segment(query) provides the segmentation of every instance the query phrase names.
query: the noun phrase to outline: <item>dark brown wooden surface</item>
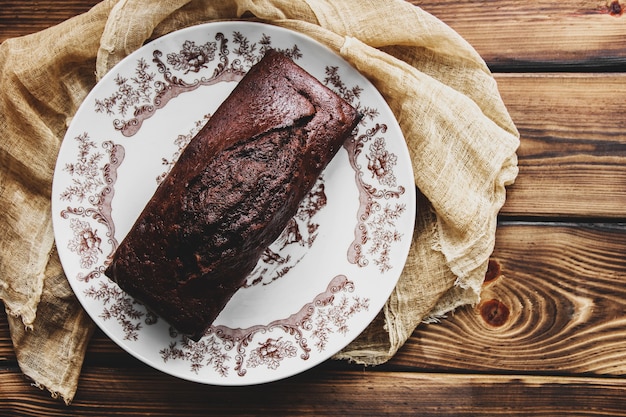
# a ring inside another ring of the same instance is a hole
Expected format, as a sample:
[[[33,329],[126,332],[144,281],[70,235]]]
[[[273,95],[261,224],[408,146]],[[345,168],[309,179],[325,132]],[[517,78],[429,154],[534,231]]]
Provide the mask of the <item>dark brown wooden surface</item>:
[[[494,73],[503,98],[521,134],[519,157],[520,174],[502,210],[490,275],[480,305],[463,308],[437,324],[421,325],[392,361],[374,369],[330,361],[300,375],[276,383],[242,388],[211,387],[179,380],[156,371],[131,357],[98,331],[90,344],[76,398],[70,408],[30,385],[20,373],[10,341],[6,316],[0,314],[0,415],[80,415],[84,416],[179,415],[450,415],[626,416],[626,11],[626,3],[607,1],[537,1],[530,2],[510,1],[413,1],[457,30],[483,56]],[[0,40],[37,31],[89,9],[96,0],[24,1],[0,0]]]

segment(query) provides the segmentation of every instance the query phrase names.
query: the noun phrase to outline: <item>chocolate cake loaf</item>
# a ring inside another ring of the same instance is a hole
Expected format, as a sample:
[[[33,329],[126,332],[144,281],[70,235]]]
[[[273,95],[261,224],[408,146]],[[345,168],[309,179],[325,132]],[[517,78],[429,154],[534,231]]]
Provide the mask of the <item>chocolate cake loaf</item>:
[[[164,319],[178,331],[197,341],[202,336],[256,265],[263,252],[280,234],[324,169],[354,129],[360,117],[354,108],[281,53],[270,50],[246,75],[185,149],[168,175],[161,184],[115,252],[105,273],[128,293]]]

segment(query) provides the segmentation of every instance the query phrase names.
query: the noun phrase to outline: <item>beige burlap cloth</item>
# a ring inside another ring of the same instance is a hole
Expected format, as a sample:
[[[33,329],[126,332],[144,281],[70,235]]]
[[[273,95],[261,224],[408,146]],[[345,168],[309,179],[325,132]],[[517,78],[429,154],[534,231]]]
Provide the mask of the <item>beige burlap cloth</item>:
[[[497,214],[505,200],[505,187],[516,178],[519,135],[500,98],[495,80],[476,51],[448,26],[426,12],[400,0],[204,0],[121,0],[102,2],[86,13],[40,33],[5,41],[0,47],[0,224],[3,234],[0,244],[0,296],[8,313],[11,334],[20,368],[35,384],[70,403],[75,393],[86,347],[94,326],[72,294],[55,252],[50,210],[51,183],[58,150],[70,120],[89,91],[111,67],[147,41],[180,28],[214,20],[255,18],[304,33],[331,47],[374,83],[395,113],[410,148],[416,184],[422,194],[411,251],[400,281],[380,315],[361,336],[335,357],[367,364],[380,364],[394,355],[422,320],[440,316],[461,305],[478,302],[487,262],[494,246]]]

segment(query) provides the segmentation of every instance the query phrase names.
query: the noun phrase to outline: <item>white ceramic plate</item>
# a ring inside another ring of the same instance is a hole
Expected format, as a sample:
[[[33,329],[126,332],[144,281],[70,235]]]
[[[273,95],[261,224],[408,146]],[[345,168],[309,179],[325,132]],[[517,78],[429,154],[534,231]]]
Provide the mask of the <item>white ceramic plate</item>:
[[[265,24],[246,22],[218,22],[187,28],[155,40],[124,59],[89,94],[72,121],[62,145],[54,175],[52,203],[55,238],[63,266],[75,294],[98,326],[125,350],[156,369],[187,380],[220,385],[246,385],[278,380],[309,369],[330,357],[356,338],[379,312],[397,282],[408,253],[415,219],[415,192],[412,169],[402,132],[386,103],[371,83],[328,48],[301,34]],[[280,238],[266,252],[244,287],[236,293],[205,336],[197,344],[179,335],[169,325],[129,297],[103,274],[108,260],[186,144],[221,103],[244,74],[269,48],[278,49],[291,56],[293,60],[358,108],[365,116],[353,138],[339,151]]]

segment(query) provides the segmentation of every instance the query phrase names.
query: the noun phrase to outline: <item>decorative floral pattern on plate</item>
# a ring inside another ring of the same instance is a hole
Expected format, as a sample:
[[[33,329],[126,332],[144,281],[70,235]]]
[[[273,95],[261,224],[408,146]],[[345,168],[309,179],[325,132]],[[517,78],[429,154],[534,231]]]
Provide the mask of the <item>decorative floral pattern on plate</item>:
[[[152,42],[126,58],[94,88],[81,107],[67,133],[55,171],[52,202],[55,236],[66,275],[80,301],[102,330],[132,354],[160,370],[182,378],[211,384],[240,385],[271,381],[298,373],[323,361],[352,341],[371,321],[383,305],[399,277],[410,245],[416,203],[411,168],[402,134],[388,106],[372,85],[346,62],[317,42],[291,31],[258,23],[225,22],[202,25],[178,31]],[[331,162],[279,238],[267,250],[253,272],[201,340],[194,342],[178,333],[119,288],[102,273],[118,245],[149,198],[188,144],[240,79],[271,48],[282,51],[355,106],[364,117],[338,155]]]
[[[362,299],[356,296],[349,298],[345,295],[338,297],[340,292],[352,293],[355,285],[342,275],[333,279],[324,293],[320,294],[310,303],[303,306],[300,311],[284,319],[280,319],[265,325],[258,325],[244,329],[233,329],[222,326],[213,326],[199,342],[194,342],[184,336],[180,343],[175,341],[167,348],[160,351],[164,360],[182,360],[190,362],[190,371],[197,373],[206,365],[211,365],[216,372],[226,377],[230,369],[228,363],[235,360],[234,369],[239,376],[245,376],[248,367],[264,366],[273,370],[277,369],[284,359],[299,357],[303,360],[309,359],[311,348],[307,344],[312,341],[318,351],[325,351],[327,340],[334,334],[346,335],[349,331],[348,321],[353,315],[369,309],[369,299]],[[228,355],[234,349],[235,355]]]

